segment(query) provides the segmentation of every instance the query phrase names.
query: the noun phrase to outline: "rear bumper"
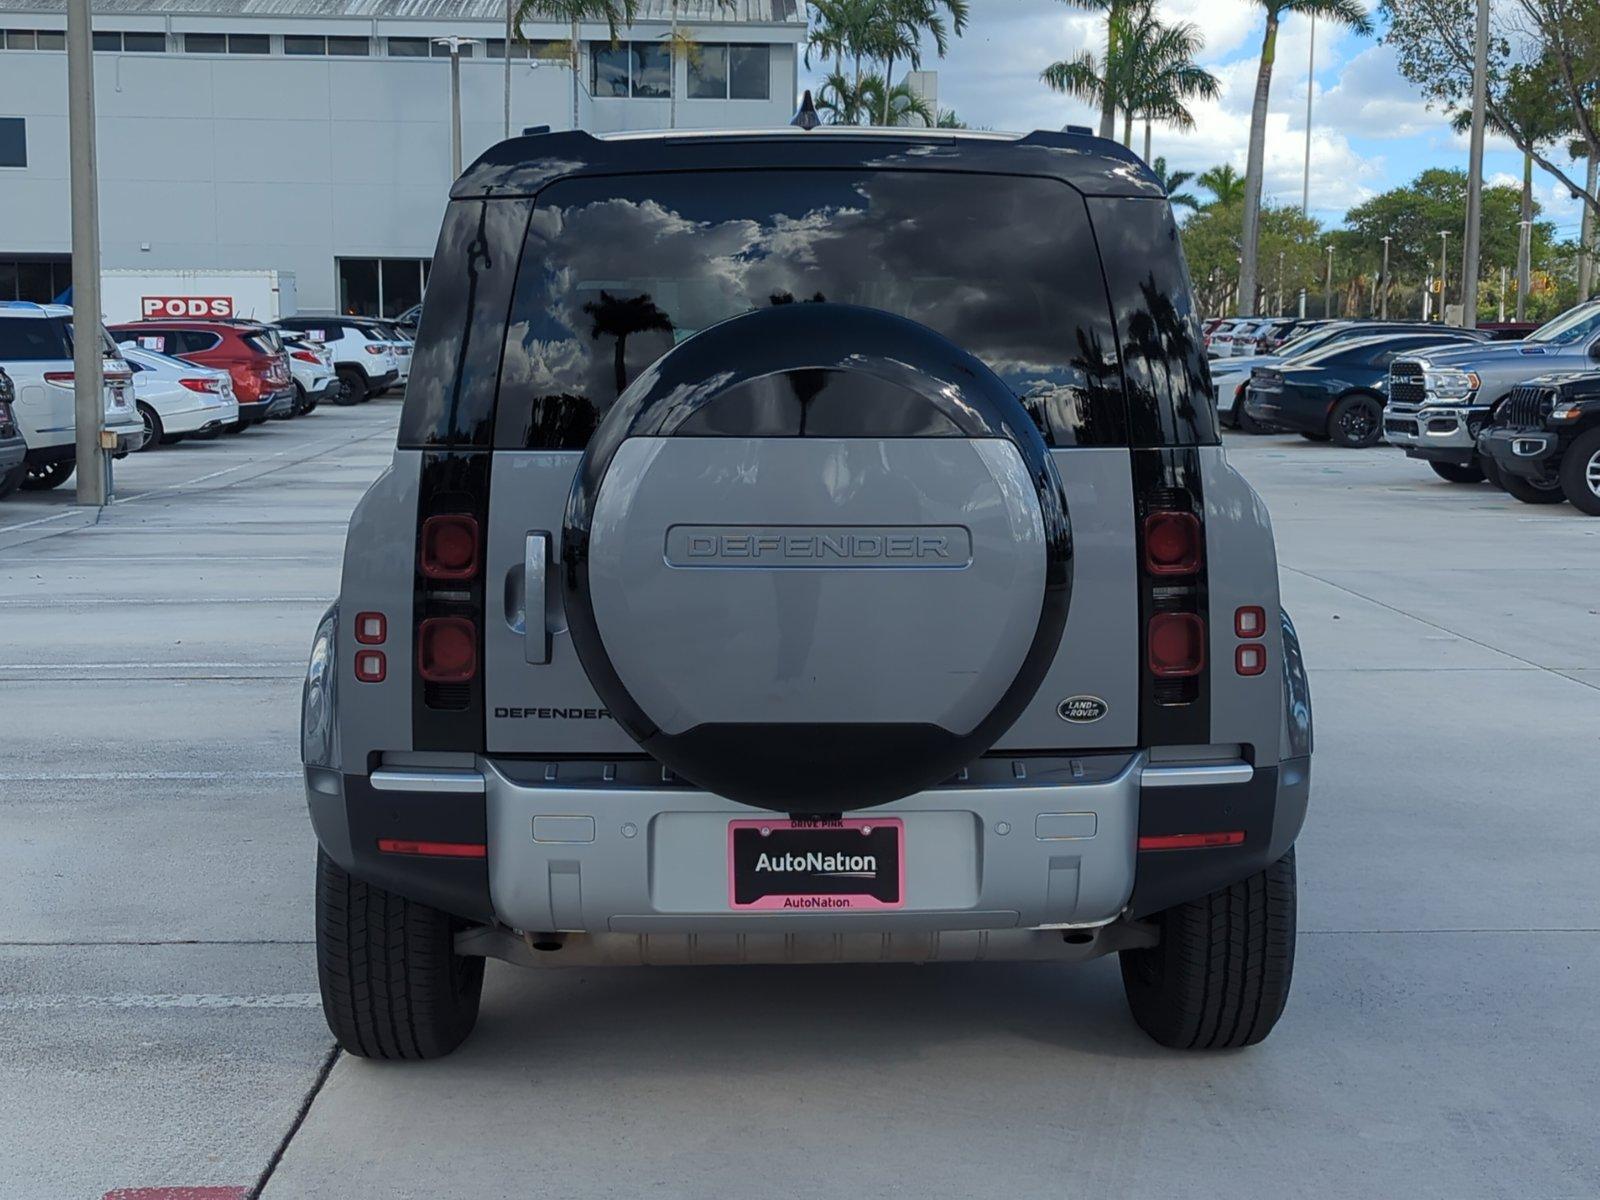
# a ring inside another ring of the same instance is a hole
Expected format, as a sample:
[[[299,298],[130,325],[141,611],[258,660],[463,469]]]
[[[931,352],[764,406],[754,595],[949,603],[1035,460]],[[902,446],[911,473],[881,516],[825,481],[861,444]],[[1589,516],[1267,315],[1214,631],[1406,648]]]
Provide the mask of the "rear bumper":
[[[1327,428],[1329,405],[1325,396],[1320,393],[1313,396],[1293,388],[1265,391],[1254,386],[1246,386],[1243,405],[1250,416],[1262,425],[1281,430],[1323,433]]]
[[[308,797],[318,837],[329,854],[359,878],[472,920],[495,920],[519,932],[659,935],[823,933],[921,934],[984,931],[1092,928],[1154,912],[1243,879],[1283,854],[1299,832],[1309,789],[1309,758],[1261,769],[1242,762],[1151,766],[1142,752],[1055,759],[1000,787],[953,784],[869,810],[905,822],[905,906],[891,910],[733,911],[728,904],[727,824],[758,812],[686,786],[560,780],[566,765],[477,759],[476,768],[447,771],[383,769],[367,777],[308,768]],[[1243,843],[1215,848],[1139,851],[1141,836],[1242,830]],[[486,846],[484,857],[456,858],[387,854],[376,849],[380,837]]]
[[[24,439],[19,435],[0,439],[0,476],[7,474],[23,463],[26,457],[27,449]]]

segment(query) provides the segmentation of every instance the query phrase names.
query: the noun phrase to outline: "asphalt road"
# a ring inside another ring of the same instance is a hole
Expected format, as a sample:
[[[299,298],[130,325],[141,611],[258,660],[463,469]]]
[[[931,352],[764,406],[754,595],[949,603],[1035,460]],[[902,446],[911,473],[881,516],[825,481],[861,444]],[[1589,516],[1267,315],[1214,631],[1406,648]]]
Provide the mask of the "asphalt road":
[[[479,1031],[453,1059],[412,1066],[336,1057],[317,1008],[309,931],[312,848],[295,762],[299,677],[312,626],[334,588],[347,513],[388,458],[398,406],[380,401],[134,458],[118,466],[120,501],[96,521],[70,507],[70,490],[0,504],[0,1198],[483,1197],[1272,1197],[1594,1197],[1600,1193],[1600,813],[1593,780],[1600,749],[1600,521],[1442,482],[1392,451],[1346,452],[1285,437],[1230,442],[1230,457],[1268,499],[1277,527],[1284,595],[1304,639],[1319,723],[1312,813],[1300,846],[1302,933],[1293,996],[1275,1036],[1254,1050],[1198,1057],[1157,1050],[1126,1017],[1115,965],[523,972],[491,961]]]

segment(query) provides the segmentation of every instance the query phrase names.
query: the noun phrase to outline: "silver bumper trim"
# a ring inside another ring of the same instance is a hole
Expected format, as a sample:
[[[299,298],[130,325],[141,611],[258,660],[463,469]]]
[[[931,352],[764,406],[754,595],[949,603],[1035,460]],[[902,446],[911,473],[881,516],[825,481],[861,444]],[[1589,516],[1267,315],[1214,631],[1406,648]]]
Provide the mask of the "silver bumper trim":
[[[380,769],[371,773],[370,782],[374,790],[393,792],[427,792],[457,794],[482,794],[485,790],[485,778],[478,772]]]
[[[1141,779],[1142,787],[1151,789],[1248,784],[1253,778],[1254,772],[1252,764],[1242,762],[1145,767]]]

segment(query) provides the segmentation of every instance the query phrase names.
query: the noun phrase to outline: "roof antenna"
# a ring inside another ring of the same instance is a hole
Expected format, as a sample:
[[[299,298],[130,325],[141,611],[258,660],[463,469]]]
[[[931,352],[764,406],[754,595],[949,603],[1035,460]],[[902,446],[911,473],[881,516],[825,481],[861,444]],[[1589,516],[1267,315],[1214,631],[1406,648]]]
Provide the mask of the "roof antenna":
[[[823,123],[815,108],[810,89],[806,89],[803,94],[799,108],[789,124],[808,131],[818,127]]]

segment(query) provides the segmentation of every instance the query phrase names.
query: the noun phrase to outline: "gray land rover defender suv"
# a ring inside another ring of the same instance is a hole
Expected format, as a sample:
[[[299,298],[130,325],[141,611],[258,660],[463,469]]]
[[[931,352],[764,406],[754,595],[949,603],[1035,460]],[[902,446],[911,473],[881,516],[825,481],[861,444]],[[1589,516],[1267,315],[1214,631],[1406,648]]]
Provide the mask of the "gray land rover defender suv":
[[[1170,1047],[1237,1047],[1264,1039],[1284,1009],[1296,941],[1294,848],[1310,791],[1311,707],[1294,628],[1280,610],[1273,536],[1263,502],[1225,460],[1178,234],[1159,181],[1122,147],[1085,135],[791,129],[761,133],[518,137],[487,151],[454,186],[430,277],[394,459],[352,515],[339,596],[317,629],[303,699],[303,758],[318,852],[316,937],[324,1011],[342,1047],[365,1056],[412,1059],[449,1053],[475,1023],[486,956],[532,965],[1082,960],[1117,951],[1134,1020]]]

